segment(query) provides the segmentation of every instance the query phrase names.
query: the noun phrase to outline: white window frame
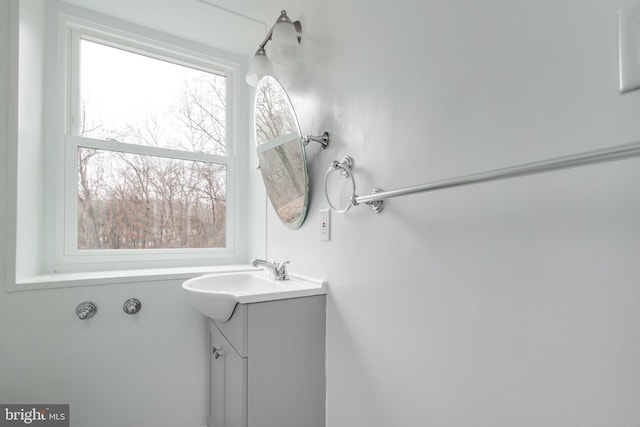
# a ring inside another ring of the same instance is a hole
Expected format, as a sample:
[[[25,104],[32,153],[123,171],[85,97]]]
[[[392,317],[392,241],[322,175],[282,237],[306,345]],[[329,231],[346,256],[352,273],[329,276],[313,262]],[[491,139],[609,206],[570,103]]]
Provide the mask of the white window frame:
[[[144,36],[60,13],[58,22],[59,34],[59,88],[57,97],[62,107],[58,119],[58,139],[56,177],[56,216],[55,237],[53,241],[55,257],[49,268],[56,273],[90,271],[192,266],[236,263],[243,258],[238,252],[237,222],[239,218],[236,201],[237,186],[236,171],[237,152],[235,143],[236,127],[236,94],[234,89],[238,73],[237,64],[203,53],[155,40]],[[77,191],[77,147],[84,147],[128,153],[221,164],[226,165],[226,248],[133,249],[79,250],[77,246]],[[106,141],[77,136],[77,125],[80,112],[79,65],[80,39],[98,42],[113,47],[224,76],[226,80],[226,156],[222,156],[145,146],[114,141]]]

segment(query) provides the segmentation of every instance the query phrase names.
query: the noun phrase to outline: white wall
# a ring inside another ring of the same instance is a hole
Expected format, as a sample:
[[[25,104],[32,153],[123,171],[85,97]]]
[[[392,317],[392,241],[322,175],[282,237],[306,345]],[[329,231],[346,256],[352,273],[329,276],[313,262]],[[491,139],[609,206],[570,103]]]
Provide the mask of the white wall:
[[[335,137],[329,150],[309,149],[313,189],[310,218],[298,232],[285,229],[269,209],[267,240],[268,256],[292,260],[292,270],[329,279],[327,356],[328,426],[581,426],[636,425],[640,419],[639,327],[640,227],[640,173],[634,160],[390,200],[382,215],[372,215],[364,206],[333,218],[333,241],[318,241],[318,209],[327,207],[322,195],[322,179],[330,161],[352,154],[360,194],[376,185],[388,189],[640,139],[640,93],[617,94],[616,11],[627,0],[555,1],[491,0],[425,1],[400,0],[387,5],[361,0],[307,0],[285,5],[292,17],[303,19],[307,59],[293,73],[281,75],[299,112],[304,132],[331,131]],[[0,294],[0,402],[70,402],[73,426],[203,426],[206,415],[206,335],[204,319],[188,306],[176,282],[157,285],[111,286]],[[98,303],[98,317],[82,323],[73,315],[76,304],[88,298]],[[8,47],[4,35],[0,40],[0,96],[7,92]],[[0,170],[6,171],[5,107],[0,108]],[[120,306],[130,295],[143,300],[140,316],[125,316]],[[7,3],[0,1],[0,34],[7,35]],[[0,200],[6,201],[5,173],[0,176]],[[13,206],[0,210],[0,227]]]
[[[74,288],[4,294],[0,295],[0,402],[21,404],[48,403],[69,403],[71,412],[71,427],[149,426],[171,427],[175,426],[198,427],[206,425],[208,386],[207,366],[208,344],[205,319],[188,304],[179,283],[160,283]],[[96,317],[85,321],[79,320],[75,314],[76,304],[86,300],[94,301],[98,307]],[[126,315],[121,306],[130,297],[137,297],[142,303],[142,309],[137,315]]]
[[[330,131],[335,136],[328,150],[310,149],[312,190],[310,217],[300,230],[291,232],[268,210],[268,256],[291,261],[291,270],[329,279],[327,349],[328,427],[449,426],[628,426],[640,424],[640,340],[640,198],[640,160],[631,160],[389,200],[383,213],[375,215],[362,205],[343,215],[333,215],[333,239],[328,243],[319,241],[318,210],[327,206],[323,194],[323,178],[330,161],[350,154],[355,158],[358,193],[365,194],[374,186],[389,189],[618,144],[640,140],[640,92],[617,94],[617,9],[632,0],[555,1],[549,0],[423,1],[310,0],[288,4],[290,15],[303,21],[306,62],[280,76],[290,92],[305,132]]]
[[[14,268],[15,208],[15,141],[8,139],[17,137],[15,129],[19,114],[14,101],[18,86],[16,43],[32,43],[39,35],[28,27],[28,23],[37,23],[40,18],[37,9],[39,1],[21,2],[23,16],[22,27],[17,27],[18,1],[0,2],[0,172],[0,268],[0,402],[5,404],[68,403],[71,409],[71,427],[149,426],[158,427],[200,427],[206,425],[208,401],[208,333],[205,319],[188,304],[178,281],[172,281],[6,293],[6,282],[13,279]],[[75,307],[84,300],[94,301],[99,308],[95,318],[81,322],[75,315]],[[21,100],[20,119],[40,117],[35,105],[43,105],[34,95]],[[121,306],[130,296],[142,300],[142,311],[133,317],[124,313]],[[21,87],[22,93],[37,93],[40,89],[35,67],[19,77],[34,80],[36,87]],[[27,50],[21,61],[38,66],[42,64],[41,51]],[[22,120],[20,137],[37,138],[37,121],[30,130],[28,121]],[[32,249],[36,260],[40,247]]]
[[[17,40],[18,46],[18,99],[11,108],[17,104],[18,117],[17,135],[18,139],[16,163],[25,162],[30,167],[17,167],[17,201],[18,207],[17,224],[16,253],[29,255],[16,257],[16,271],[19,275],[34,276],[42,270],[44,250],[42,246],[43,226],[42,213],[44,208],[43,199],[44,167],[54,167],[45,163],[45,146],[42,142],[44,137],[43,126],[43,111],[45,63],[46,17],[46,3],[42,0],[21,0],[18,12],[20,25]]]
[[[5,101],[0,103],[0,172],[0,201],[5,205],[8,198],[7,192],[8,166],[7,158],[8,156],[8,146],[7,142],[9,137],[8,125],[9,115],[9,40],[10,35],[9,24],[9,2],[2,2],[0,5],[0,58],[3,58],[0,62],[0,99]],[[7,266],[6,252],[8,248],[6,226],[6,213],[7,209],[0,209],[0,243],[0,276],[0,282],[3,282],[7,274],[6,270]]]

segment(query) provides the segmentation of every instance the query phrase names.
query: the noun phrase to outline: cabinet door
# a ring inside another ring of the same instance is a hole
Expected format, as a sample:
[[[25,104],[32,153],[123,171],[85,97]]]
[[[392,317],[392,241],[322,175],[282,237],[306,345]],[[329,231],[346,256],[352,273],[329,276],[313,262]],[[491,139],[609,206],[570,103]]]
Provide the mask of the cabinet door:
[[[211,352],[210,363],[211,367],[210,384],[210,392],[209,427],[247,427],[247,395],[246,391],[247,383],[247,359],[240,356],[220,332],[215,325],[210,323]]]

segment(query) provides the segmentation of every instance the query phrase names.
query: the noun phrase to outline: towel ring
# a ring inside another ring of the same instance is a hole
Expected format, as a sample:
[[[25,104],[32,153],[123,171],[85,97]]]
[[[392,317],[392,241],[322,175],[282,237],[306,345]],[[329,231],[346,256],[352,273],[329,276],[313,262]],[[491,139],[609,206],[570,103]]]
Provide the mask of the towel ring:
[[[360,205],[357,199],[355,179],[352,172],[353,160],[350,156],[346,156],[343,160],[339,162],[335,160],[331,162],[331,164],[325,175],[325,197],[331,209],[338,213],[345,213],[353,206]],[[344,178],[351,178],[352,188],[352,194],[350,198],[349,203],[344,209],[337,209],[330,200],[327,189],[327,184],[329,175],[331,172],[337,170]],[[364,202],[372,212],[379,213],[384,209],[384,200],[373,200]],[[378,188],[374,188],[369,195],[375,195],[384,191]]]
[[[332,210],[338,213],[346,213],[353,205],[353,201],[355,198],[356,184],[351,169],[353,165],[353,159],[347,155],[343,160],[339,162],[335,160],[332,162],[325,175],[324,186],[326,200]],[[352,188],[352,195],[347,206],[343,209],[339,209],[332,203],[328,194],[327,184],[329,175],[334,171],[339,171],[340,175],[346,178],[351,178]]]

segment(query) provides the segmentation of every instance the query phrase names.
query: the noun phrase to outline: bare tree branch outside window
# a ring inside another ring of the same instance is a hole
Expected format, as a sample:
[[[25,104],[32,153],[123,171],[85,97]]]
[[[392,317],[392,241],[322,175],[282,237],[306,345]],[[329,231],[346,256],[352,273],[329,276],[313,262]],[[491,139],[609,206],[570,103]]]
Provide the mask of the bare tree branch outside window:
[[[226,246],[226,165],[201,161],[194,161],[86,147],[78,147],[78,249],[220,248]],[[91,82],[91,69],[88,64],[82,71],[90,83],[83,85],[79,136],[104,140],[113,140],[133,144],[224,156],[226,152],[225,104],[226,86],[225,77],[139,55],[83,40],[83,58],[108,57],[97,67],[108,67],[121,56],[126,59],[129,69],[139,60],[144,67],[172,68],[168,74],[180,77],[180,81],[172,83],[178,88],[169,104],[162,107],[152,104],[137,113],[113,114],[99,102],[100,87]],[[111,74],[115,79],[119,70],[115,69]],[[116,62],[116,68],[124,66]]]

